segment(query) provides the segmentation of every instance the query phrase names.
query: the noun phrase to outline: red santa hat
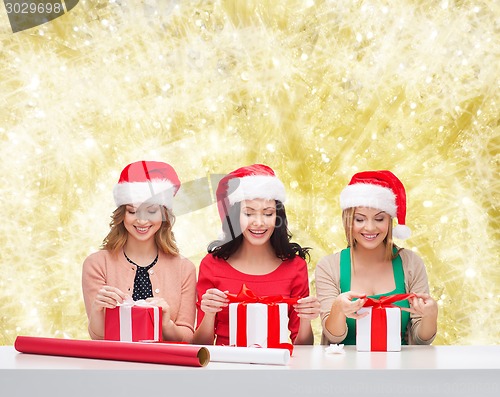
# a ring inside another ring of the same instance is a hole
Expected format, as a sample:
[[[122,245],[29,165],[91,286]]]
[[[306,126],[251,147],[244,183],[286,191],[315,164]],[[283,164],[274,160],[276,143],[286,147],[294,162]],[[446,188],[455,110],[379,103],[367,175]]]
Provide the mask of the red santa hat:
[[[398,225],[394,227],[393,234],[394,238],[405,239],[411,236],[411,230],[406,225],[405,221],[406,215],[406,194],[404,186],[401,182],[391,171],[384,170],[378,171],[366,171],[355,174],[352,178],[349,184],[340,194],[340,205],[342,210],[354,207],[367,207],[379,209],[387,213],[393,218],[397,218]]]
[[[127,165],[122,171],[118,183],[114,186],[113,193],[114,199],[117,206],[129,204],[149,203],[163,205],[172,210],[173,199],[181,184],[175,171],[169,164],[163,162],[151,161],[138,161]]]
[[[253,164],[253,165],[242,167],[228,174],[220,180],[216,191],[216,195],[219,214],[222,220],[227,216],[227,209],[234,204],[246,200],[258,199],[277,200],[285,203],[286,195],[284,185],[276,176],[273,170],[268,166],[261,164]]]

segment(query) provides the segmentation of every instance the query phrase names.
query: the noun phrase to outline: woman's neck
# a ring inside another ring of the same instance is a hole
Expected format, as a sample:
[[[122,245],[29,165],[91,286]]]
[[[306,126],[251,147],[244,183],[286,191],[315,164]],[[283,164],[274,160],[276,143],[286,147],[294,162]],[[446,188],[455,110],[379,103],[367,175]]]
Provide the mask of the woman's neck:
[[[146,266],[150,264],[158,254],[158,249],[154,241],[142,242],[137,242],[132,240],[128,240],[123,248],[125,255],[131,260],[137,264],[142,266]]]
[[[385,245],[382,244],[373,249],[366,249],[358,244],[352,251],[351,286],[351,290],[366,294],[370,296],[382,294],[394,290],[396,287],[392,265],[390,260],[385,257]]]
[[[380,263],[385,262],[385,253],[386,247],[382,244],[374,249],[367,249],[358,244],[353,250],[353,256],[356,262],[361,264],[368,263]]]
[[[270,273],[276,269],[281,262],[270,243],[261,246],[257,246],[249,244],[244,240],[240,247],[227,261],[236,269],[244,273],[257,275]]]

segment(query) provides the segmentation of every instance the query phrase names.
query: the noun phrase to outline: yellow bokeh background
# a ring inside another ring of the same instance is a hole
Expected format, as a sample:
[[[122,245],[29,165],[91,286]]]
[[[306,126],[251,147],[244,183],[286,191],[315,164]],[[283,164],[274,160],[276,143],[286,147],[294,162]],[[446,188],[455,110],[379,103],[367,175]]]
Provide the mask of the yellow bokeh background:
[[[100,247],[114,209],[111,191],[124,165],[142,159],[168,161],[186,183],[259,161],[273,167],[288,191],[287,212],[294,241],[313,248],[310,266],[311,285],[314,292],[314,268],[320,257],[345,247],[337,196],[355,171],[390,168],[406,185],[408,200],[407,222],[414,234],[399,245],[417,251],[427,266],[432,295],[439,303],[439,332],[434,344],[498,344],[500,340],[499,301],[499,265],[500,33],[500,4],[486,0],[385,0],[224,0],[192,1],[158,0],[81,0],[74,9],[54,21],[13,34],[4,6],[0,4],[0,182],[2,218],[0,225],[0,345],[12,345],[17,335],[88,338],[81,288],[81,265],[86,256]],[[182,253],[198,265],[208,243],[219,235],[220,224],[215,205],[198,208],[193,204],[193,211],[178,216],[174,229]],[[314,322],[317,343],[320,330],[319,320]]]

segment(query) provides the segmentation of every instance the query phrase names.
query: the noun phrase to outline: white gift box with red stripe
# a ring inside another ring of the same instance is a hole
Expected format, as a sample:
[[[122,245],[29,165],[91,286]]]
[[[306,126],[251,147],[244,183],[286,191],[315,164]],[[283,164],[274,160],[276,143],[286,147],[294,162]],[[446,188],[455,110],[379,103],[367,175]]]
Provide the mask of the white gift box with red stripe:
[[[363,307],[356,312],[359,314],[370,312],[367,316],[357,320],[356,325],[356,345],[357,351],[401,351],[401,312],[400,308],[391,307],[383,308]],[[377,321],[373,316],[383,316],[381,321],[385,321],[385,325],[379,326]],[[379,311],[384,311],[385,315]]]
[[[274,347],[280,344],[289,343],[288,316],[288,303],[273,303],[269,304],[257,303],[229,303],[229,344],[232,346],[241,346],[246,347],[251,346],[270,347]]]
[[[363,307],[357,311],[358,315],[368,311],[368,315],[356,321],[356,345],[357,351],[401,351],[401,341],[402,337],[401,328],[401,308],[393,304],[396,302],[406,300],[414,297],[414,294],[396,294],[392,295],[383,296],[379,299],[367,297]]]
[[[105,309],[105,332],[104,339],[135,342],[140,341],[162,341],[162,308],[151,304],[143,300],[137,301],[125,301],[113,309]]]

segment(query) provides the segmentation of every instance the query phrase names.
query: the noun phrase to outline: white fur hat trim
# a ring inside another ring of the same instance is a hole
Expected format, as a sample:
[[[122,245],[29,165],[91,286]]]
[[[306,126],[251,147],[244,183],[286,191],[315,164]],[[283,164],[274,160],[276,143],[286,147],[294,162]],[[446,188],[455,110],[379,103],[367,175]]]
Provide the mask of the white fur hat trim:
[[[252,175],[244,177],[232,179],[228,181],[229,193],[228,198],[230,205],[245,200],[259,199],[276,200],[283,202],[286,200],[286,195],[284,185],[277,177],[269,176]]]
[[[113,194],[116,206],[131,204],[149,203],[163,205],[172,210],[173,199],[176,187],[170,182],[165,180],[159,179],[148,182],[129,182],[116,184],[113,190]]]
[[[392,217],[396,217],[397,209],[394,192],[389,188],[384,187],[372,184],[368,184],[356,183],[358,184],[349,185],[340,193],[340,205],[342,210],[354,207],[366,207],[379,209],[387,213]]]

